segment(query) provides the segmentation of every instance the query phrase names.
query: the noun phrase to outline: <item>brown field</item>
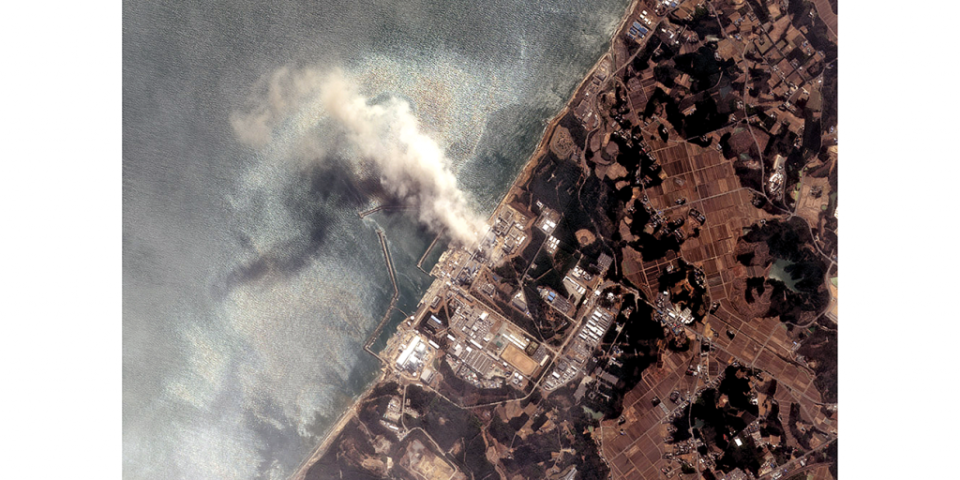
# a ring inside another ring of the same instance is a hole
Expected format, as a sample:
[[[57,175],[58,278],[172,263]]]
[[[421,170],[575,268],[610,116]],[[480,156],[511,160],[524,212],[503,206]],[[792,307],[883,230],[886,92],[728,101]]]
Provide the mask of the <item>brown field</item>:
[[[829,202],[830,187],[828,178],[803,178],[802,185],[799,194],[799,202],[797,208],[797,215],[804,219],[809,225],[814,226],[819,224],[819,216]],[[823,192],[819,198],[815,198],[811,194],[811,190],[819,185]]]
[[[689,236],[681,246],[681,257],[687,261],[702,266],[706,275],[706,282],[711,301],[720,301],[730,298],[736,263],[734,251],[743,228],[753,224],[762,218],[773,218],[773,216],[751,206],[752,192],[741,186],[731,163],[723,160],[719,152],[689,144],[675,144],[670,146],[655,139],[650,142],[669,177],[660,185],[646,189],[652,207],[663,211],[670,218],[683,217],[692,225],[688,216],[691,209],[697,209],[707,217],[698,237]],[[642,279],[639,275],[629,276],[633,267],[624,255],[624,275],[632,280],[653,284],[676,257],[671,251],[662,259],[642,262]],[[685,205],[677,206],[675,202],[682,197],[688,200]],[[692,226],[685,226],[687,235],[692,234]]]
[[[679,353],[667,351],[664,355],[664,368],[652,367],[642,373],[641,382],[625,396],[623,416],[629,421],[620,426],[615,418],[601,422],[602,430],[602,448],[605,457],[610,459],[618,478],[631,478],[638,472],[649,472],[650,478],[659,478],[659,469],[670,462],[661,459],[661,454],[671,448],[664,445],[662,439],[667,433],[666,426],[663,422],[667,414],[659,407],[653,407],[651,401],[654,396],[658,396],[670,412],[679,407],[666,399],[675,388],[684,391],[687,387],[684,382],[692,378],[682,373],[692,357],[692,352]],[[624,429],[625,435],[619,435],[620,427]]]
[[[577,151],[572,138],[566,128],[562,127],[558,127],[550,140],[550,149],[560,158],[568,158]]]
[[[513,366],[521,373],[528,376],[532,375],[538,367],[538,365],[533,359],[529,357],[521,350],[511,343],[504,349],[501,358]]]
[[[635,285],[639,287],[647,287],[646,276],[643,274],[641,265],[642,257],[640,253],[630,247],[626,247],[623,251],[623,260],[621,264],[621,268],[623,272],[623,276],[629,280]]]
[[[400,466],[412,473],[416,478],[424,480],[446,480],[452,477],[456,470],[422,443],[415,439],[408,447],[404,455],[400,461]]]
[[[586,246],[592,244],[596,239],[595,235],[591,231],[587,229],[581,229],[574,233],[576,237],[581,246]]]
[[[838,14],[832,10],[832,8],[827,0],[814,0],[813,3],[821,19],[827,27],[829,33],[828,37],[830,41],[837,42],[838,38]]]
[[[828,284],[832,298],[828,312],[832,315],[835,322],[838,317],[838,301],[838,287],[832,284]]]

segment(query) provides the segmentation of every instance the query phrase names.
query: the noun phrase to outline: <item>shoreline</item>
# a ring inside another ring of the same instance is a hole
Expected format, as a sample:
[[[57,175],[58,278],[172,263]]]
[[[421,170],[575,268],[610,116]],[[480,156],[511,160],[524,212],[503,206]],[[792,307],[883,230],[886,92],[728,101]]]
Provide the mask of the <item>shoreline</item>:
[[[307,458],[301,463],[293,474],[289,477],[289,480],[303,480],[310,468],[323,457],[333,441],[337,438],[351,420],[356,416],[356,409],[360,404],[371,392],[374,388],[385,380],[387,371],[383,368],[379,377],[368,385],[366,389],[357,396],[350,407],[344,412]]]
[[[542,132],[537,146],[501,200],[494,209],[487,221],[492,219],[494,214],[506,203],[517,186],[526,183],[532,173],[533,168],[538,164],[537,160],[541,158],[549,148],[549,140],[553,135],[560,122],[571,109],[573,101],[580,95],[588,80],[592,77],[603,61],[609,57],[613,57],[615,39],[625,30],[628,20],[641,0],[631,0],[626,9],[612,35],[608,47],[583,77],[564,106],[555,116],[550,119]]]
[[[503,197],[493,210],[487,220],[489,222],[494,216],[512,196],[517,186],[526,183],[539,161],[545,154],[549,148],[549,142],[560,122],[571,109],[572,103],[579,96],[589,80],[606,58],[614,56],[614,46],[617,38],[623,31],[629,19],[638,5],[640,0],[631,0],[627,6],[611,36],[607,48],[588,71],[574,89],[572,94],[561,110],[548,121],[541,134],[539,142]],[[378,385],[385,380],[388,372],[384,367],[378,379],[374,381],[361,393],[357,396],[352,406],[345,411],[319,444],[288,479],[291,480],[304,480],[308,470],[325,455],[327,450],[348,424],[356,416],[356,408],[371,392]],[[427,253],[433,246],[433,242],[428,248]],[[379,360],[384,361],[379,356],[375,355]],[[392,310],[388,308],[387,315]]]

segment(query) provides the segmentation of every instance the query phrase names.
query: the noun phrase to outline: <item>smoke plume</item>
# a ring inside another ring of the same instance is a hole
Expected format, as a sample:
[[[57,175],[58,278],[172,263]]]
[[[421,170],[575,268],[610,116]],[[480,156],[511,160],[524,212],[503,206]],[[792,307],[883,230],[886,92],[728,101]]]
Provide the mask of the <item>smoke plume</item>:
[[[234,115],[231,120],[235,133],[242,142],[255,147],[263,147],[270,144],[276,137],[274,130],[294,116],[300,119],[299,124],[315,124],[324,119],[333,120],[358,156],[363,166],[372,168],[386,192],[416,212],[419,221],[433,231],[447,235],[452,241],[465,245],[475,243],[484,224],[471,209],[450,168],[450,162],[437,142],[421,130],[419,121],[406,101],[394,97],[373,105],[338,69],[325,75],[315,70],[292,71],[282,68],[270,78],[265,91],[246,112]]]

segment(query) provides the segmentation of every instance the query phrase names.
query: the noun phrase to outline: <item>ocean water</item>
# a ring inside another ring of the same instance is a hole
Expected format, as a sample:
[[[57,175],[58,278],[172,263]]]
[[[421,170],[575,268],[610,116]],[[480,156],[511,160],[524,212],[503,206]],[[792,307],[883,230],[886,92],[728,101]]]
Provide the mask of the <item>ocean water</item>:
[[[430,279],[415,266],[434,236],[405,213],[378,213],[362,219],[356,213],[376,204],[348,155],[320,166],[294,160],[285,148],[252,148],[239,140],[230,122],[278,69],[341,68],[368,97],[396,96],[410,101],[424,129],[445,149],[474,208],[485,217],[498,202],[535,147],[545,125],[604,50],[627,4],[626,0],[529,2],[456,0],[348,2],[251,1],[149,2],[140,0],[123,2],[123,473],[126,479],[280,479],[289,476],[338,417],[378,375],[379,363],[361,348],[386,311],[393,292],[375,229],[386,232],[400,287],[399,312],[411,312]],[[287,122],[278,128],[278,139],[302,136]]]

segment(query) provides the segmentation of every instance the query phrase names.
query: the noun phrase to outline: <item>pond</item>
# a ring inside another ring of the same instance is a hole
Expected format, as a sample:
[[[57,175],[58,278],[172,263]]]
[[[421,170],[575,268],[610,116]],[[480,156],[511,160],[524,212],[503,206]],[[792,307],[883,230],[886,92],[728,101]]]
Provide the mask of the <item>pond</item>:
[[[795,289],[796,283],[801,279],[794,279],[792,275],[786,270],[794,264],[794,263],[787,260],[778,258],[774,261],[769,273],[769,278],[783,282],[790,291],[794,292],[798,292],[796,288]]]

